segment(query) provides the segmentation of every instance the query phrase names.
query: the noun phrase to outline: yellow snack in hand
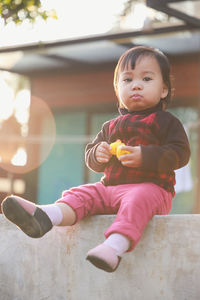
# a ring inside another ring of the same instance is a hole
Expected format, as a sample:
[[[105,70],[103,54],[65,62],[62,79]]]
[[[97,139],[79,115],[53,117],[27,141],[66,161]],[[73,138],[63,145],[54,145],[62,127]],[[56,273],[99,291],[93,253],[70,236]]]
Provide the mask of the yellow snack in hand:
[[[117,146],[117,151],[116,156],[119,157],[126,154],[129,154],[130,152],[126,150],[122,150],[121,147],[121,146],[125,146],[124,142],[123,144],[122,142],[121,145],[120,144],[118,148]]]
[[[117,155],[115,156],[119,157],[125,154],[129,154],[130,152],[126,150],[122,150],[121,147],[121,146],[125,146],[125,144],[120,141],[122,140],[118,140],[115,142],[110,144],[111,149],[110,152],[113,155]]]
[[[118,139],[116,142],[110,144],[111,149],[110,152],[112,155],[116,155],[118,146],[122,144],[121,140]]]

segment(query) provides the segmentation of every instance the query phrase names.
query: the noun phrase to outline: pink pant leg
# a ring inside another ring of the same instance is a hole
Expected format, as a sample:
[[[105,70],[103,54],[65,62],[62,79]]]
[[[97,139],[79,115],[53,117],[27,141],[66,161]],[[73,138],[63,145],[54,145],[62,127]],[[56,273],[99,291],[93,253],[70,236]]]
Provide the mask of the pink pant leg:
[[[112,213],[109,208],[110,206],[106,204],[109,203],[108,196],[107,187],[102,184],[103,183],[98,182],[97,183],[91,184],[87,184],[72,188],[63,192],[62,197],[55,202],[58,203],[65,203],[71,207],[74,210],[76,214],[76,221],[75,223],[87,216],[98,214],[107,214]]]
[[[134,248],[139,241],[144,230],[146,226],[152,217],[157,214],[160,215],[169,213],[171,209],[172,201],[172,195],[168,192],[160,187],[152,183],[142,183],[136,184],[127,185],[127,192],[123,196],[117,215],[113,223],[105,232],[106,239],[110,234],[117,232],[122,234],[126,236],[132,241],[130,251]],[[117,186],[116,188],[116,194],[117,192]]]

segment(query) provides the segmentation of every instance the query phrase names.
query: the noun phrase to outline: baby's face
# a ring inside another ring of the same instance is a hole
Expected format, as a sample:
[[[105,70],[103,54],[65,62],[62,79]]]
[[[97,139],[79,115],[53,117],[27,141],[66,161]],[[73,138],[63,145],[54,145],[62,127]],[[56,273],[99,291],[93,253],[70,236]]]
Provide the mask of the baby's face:
[[[154,106],[158,104],[161,99],[166,97],[168,93],[168,89],[164,84],[161,72],[160,67],[156,59],[152,56],[142,56],[137,59],[134,69],[128,68],[124,70],[119,74],[117,94],[122,106],[126,108],[130,111],[138,111],[147,109]]]

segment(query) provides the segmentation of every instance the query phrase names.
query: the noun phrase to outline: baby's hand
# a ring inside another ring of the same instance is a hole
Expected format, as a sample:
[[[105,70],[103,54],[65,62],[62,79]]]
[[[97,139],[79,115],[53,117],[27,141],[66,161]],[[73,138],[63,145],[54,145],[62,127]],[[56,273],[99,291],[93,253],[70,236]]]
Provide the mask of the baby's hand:
[[[142,158],[141,147],[139,146],[120,146],[121,150],[125,150],[129,152],[129,154],[126,154],[118,157],[118,158],[124,166],[129,167],[140,167],[142,162]]]
[[[100,163],[107,163],[110,159],[112,155],[110,152],[110,146],[107,142],[104,142],[100,143],[96,150],[95,156],[96,154],[96,160]]]
[[[116,155],[117,157],[117,158],[125,154],[131,153],[129,151],[123,150],[122,146],[125,146],[125,144],[121,142],[122,141],[118,139],[116,142],[110,144],[110,152],[112,155]]]

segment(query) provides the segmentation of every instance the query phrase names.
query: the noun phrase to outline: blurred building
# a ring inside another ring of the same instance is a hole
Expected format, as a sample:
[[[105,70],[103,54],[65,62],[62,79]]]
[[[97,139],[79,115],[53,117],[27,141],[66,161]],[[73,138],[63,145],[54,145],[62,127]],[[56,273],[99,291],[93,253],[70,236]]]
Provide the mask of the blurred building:
[[[144,28],[138,31],[116,32],[103,35],[38,44],[24,45],[0,49],[0,55],[8,55],[13,63],[7,67],[0,64],[1,69],[28,77],[30,84],[32,104],[37,98],[44,102],[51,110],[56,126],[56,136],[54,136],[54,129],[51,116],[47,110],[42,113],[40,106],[31,107],[29,125],[30,141],[27,145],[28,160],[36,162],[37,168],[32,167],[28,172],[18,172],[18,176],[26,183],[22,196],[41,204],[53,202],[60,197],[62,190],[81,184],[99,180],[101,174],[93,173],[86,168],[84,161],[84,147],[96,134],[100,129],[103,122],[117,115],[116,98],[113,88],[113,72],[119,56],[127,49],[136,45],[147,45],[161,49],[169,58],[172,67],[174,95],[170,110],[179,117],[187,128],[192,147],[191,172],[194,184],[192,189],[178,193],[174,202],[173,212],[184,213],[199,212],[198,187],[200,166],[198,157],[199,145],[198,123],[200,111],[199,105],[200,97],[200,21],[196,16],[192,16],[186,11],[180,11],[176,8],[160,5],[159,9],[172,16],[176,13],[177,21],[169,22],[152,27],[151,22],[146,22]],[[153,6],[155,1],[147,1],[148,5]]]

